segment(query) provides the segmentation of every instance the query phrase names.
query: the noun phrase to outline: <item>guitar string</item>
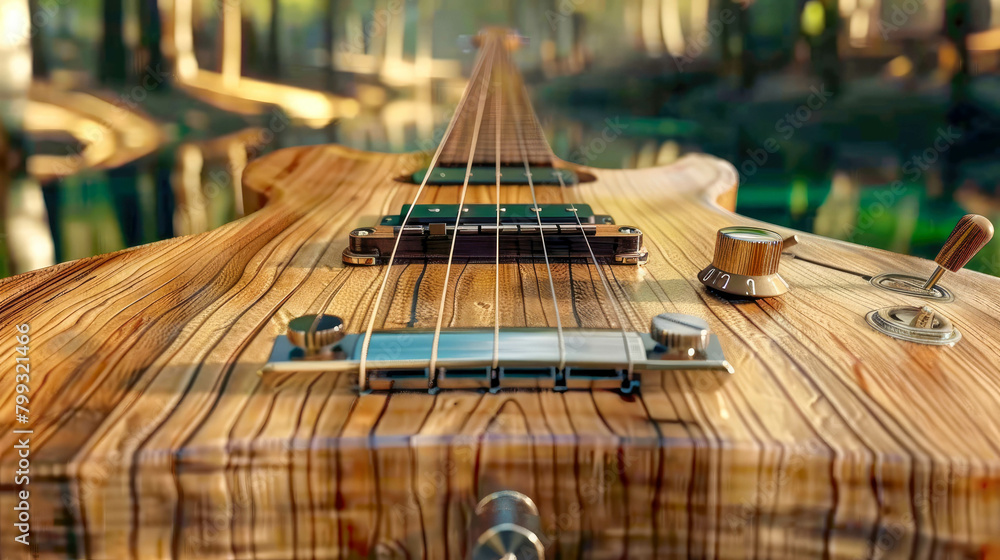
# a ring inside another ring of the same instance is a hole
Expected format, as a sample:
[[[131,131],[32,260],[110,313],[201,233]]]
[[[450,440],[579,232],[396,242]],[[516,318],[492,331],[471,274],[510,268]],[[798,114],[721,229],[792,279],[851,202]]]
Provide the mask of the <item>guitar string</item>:
[[[563,330],[554,283],[550,261],[548,256],[544,233],[541,220],[541,210],[538,205],[526,147],[523,136],[520,121],[522,114],[518,107],[518,117],[514,119],[519,145],[523,160],[527,180],[539,229],[541,244],[548,276],[557,326],[557,334],[559,346],[559,371],[563,371],[565,367],[566,357],[565,343]],[[526,91],[522,92],[526,96]],[[522,82],[522,90],[524,87]]]
[[[499,303],[500,291],[500,269],[499,265],[500,247],[500,218],[501,208],[500,204],[501,182],[501,121],[503,92],[502,87],[502,74],[498,74],[494,90],[496,101],[496,114],[494,118],[496,153],[495,157],[496,204],[496,244],[495,267],[494,338],[492,371],[498,371],[499,363],[499,335],[500,313]]]
[[[362,390],[367,389],[367,360],[374,326],[390,273],[406,224],[422,193],[437,163],[458,120],[457,116],[461,115],[469,96],[464,94],[455,110],[455,116],[450,122],[433,156],[419,187],[409,208],[400,224],[399,228],[388,263],[387,263],[381,285],[377,294],[362,344],[362,348],[359,361],[359,385]],[[477,61],[472,71],[473,75],[481,68],[485,61],[485,55]]]
[[[606,292],[612,305],[619,326],[622,332],[622,337],[628,362],[627,377],[630,382],[633,378],[634,362],[622,313],[619,308],[619,304],[617,298],[613,293],[601,265],[598,261],[587,236],[574,203],[569,201],[569,209],[574,215],[579,228]],[[560,184],[560,191],[564,204],[566,201],[566,187],[561,169],[555,172]],[[580,186],[575,174],[573,178],[573,186]]]
[[[464,205],[475,157],[476,149],[489,90],[489,78],[492,74],[493,65],[496,54],[498,41],[493,39],[489,53],[490,63],[488,67],[489,71],[484,74],[477,111],[476,119],[473,130],[465,176],[459,199],[459,205],[452,235],[446,270],[434,334],[428,373],[428,383],[431,388],[435,385],[440,336],[442,327],[444,310],[446,303],[454,252],[458,236],[459,226],[463,213]]]

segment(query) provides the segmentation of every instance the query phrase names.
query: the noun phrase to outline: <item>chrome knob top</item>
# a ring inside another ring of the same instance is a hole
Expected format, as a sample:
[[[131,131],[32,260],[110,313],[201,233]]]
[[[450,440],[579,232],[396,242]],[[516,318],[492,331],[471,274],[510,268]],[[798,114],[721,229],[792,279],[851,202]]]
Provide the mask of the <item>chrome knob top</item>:
[[[706,352],[710,336],[709,324],[701,318],[685,314],[671,313],[663,313],[652,318],[650,330],[651,336],[658,343],[666,348],[666,354],[694,355]]]
[[[724,228],[718,231],[712,264],[699,273],[699,278],[704,285],[719,291],[736,295],[754,297],[767,297],[781,295],[787,291],[788,285],[778,274],[778,267],[785,242],[779,233],[758,227],[737,226]]]
[[[304,315],[296,318],[289,322],[286,334],[290,343],[310,353],[315,353],[333,345],[342,339],[344,335],[344,325],[342,319],[333,315]]]

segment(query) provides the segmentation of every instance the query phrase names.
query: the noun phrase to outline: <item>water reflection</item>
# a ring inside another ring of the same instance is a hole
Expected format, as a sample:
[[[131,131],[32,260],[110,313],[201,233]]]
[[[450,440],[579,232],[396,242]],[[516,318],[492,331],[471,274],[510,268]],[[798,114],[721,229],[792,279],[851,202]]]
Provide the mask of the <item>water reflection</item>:
[[[668,164],[687,152],[709,152],[731,160],[741,171],[740,211],[763,220],[897,251],[932,257],[957,218],[969,210],[1000,219],[995,190],[1000,172],[992,162],[998,143],[995,71],[1000,43],[992,17],[970,23],[935,1],[900,24],[892,19],[903,4],[874,2],[800,3],[773,1],[713,4],[699,0],[607,0],[543,6],[517,1],[473,8],[450,0],[297,1],[171,0],[133,5],[119,1],[31,6],[24,0],[0,0],[0,19],[9,33],[0,60],[3,126],[6,132],[3,180],[6,234],[0,269],[4,275],[175,236],[203,232],[243,215],[240,178],[247,161],[284,146],[337,142],[360,149],[395,152],[433,149],[459,98],[471,58],[459,37],[487,22],[513,24],[531,39],[518,60],[532,85],[537,110],[557,156],[599,167],[639,167]],[[1000,244],[993,241],[969,267],[1000,275]],[[927,22],[947,20],[943,33]],[[941,147],[940,130],[954,131]]]

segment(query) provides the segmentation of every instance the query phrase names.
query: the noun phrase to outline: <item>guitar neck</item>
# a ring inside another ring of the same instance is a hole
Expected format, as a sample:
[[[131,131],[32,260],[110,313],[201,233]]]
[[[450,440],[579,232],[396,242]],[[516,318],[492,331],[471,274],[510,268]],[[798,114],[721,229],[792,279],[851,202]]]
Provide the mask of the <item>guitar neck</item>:
[[[471,159],[474,165],[494,165],[498,159],[505,164],[540,166],[553,166],[554,157],[530,102],[521,74],[514,65],[511,54],[518,43],[518,38],[505,29],[489,28],[478,36],[479,52],[469,83],[452,119],[450,135],[444,140],[439,161],[442,166],[466,166]],[[482,119],[474,154],[471,149],[477,119]],[[483,109],[480,116],[478,109],[481,99]],[[495,141],[499,127],[499,140]]]

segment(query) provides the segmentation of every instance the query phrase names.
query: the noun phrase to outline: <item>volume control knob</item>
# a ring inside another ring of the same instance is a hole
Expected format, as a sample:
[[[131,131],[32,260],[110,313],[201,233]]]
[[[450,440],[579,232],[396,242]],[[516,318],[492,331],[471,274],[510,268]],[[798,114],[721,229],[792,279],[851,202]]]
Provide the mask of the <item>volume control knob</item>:
[[[776,232],[762,228],[739,226],[719,229],[717,236],[714,257],[711,265],[707,267],[699,273],[699,280],[710,288],[729,294],[751,297],[769,297],[781,295],[788,290],[788,285],[777,272],[784,243],[783,238]]]

